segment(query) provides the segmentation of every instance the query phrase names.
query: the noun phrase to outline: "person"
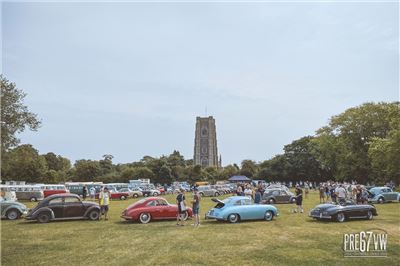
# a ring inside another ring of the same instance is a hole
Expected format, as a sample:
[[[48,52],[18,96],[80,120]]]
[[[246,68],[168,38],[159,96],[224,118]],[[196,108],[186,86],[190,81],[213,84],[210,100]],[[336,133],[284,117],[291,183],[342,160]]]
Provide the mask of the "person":
[[[337,185],[332,185],[331,188],[331,192],[330,190],[332,202],[336,203],[337,201],[336,186]]]
[[[101,215],[104,215],[106,221],[109,218],[107,217],[109,209],[109,201],[111,197],[110,193],[107,187],[103,187],[105,188],[101,190],[99,194],[99,203],[101,211]],[[101,218],[102,217],[98,218],[101,219]]]
[[[93,185],[90,189],[90,197],[93,201],[95,198],[96,190],[94,186]]]
[[[304,210],[302,206],[303,194],[303,192],[299,185],[296,185],[295,194],[296,192],[296,209],[294,211],[296,214],[299,210],[299,212],[303,213]]]
[[[88,192],[88,190],[86,186],[83,186],[82,196],[84,200],[86,199]]]
[[[336,192],[338,199],[338,203],[342,203],[346,201],[346,190],[341,183],[338,188],[337,188],[335,192]]]
[[[194,226],[196,227],[200,226],[200,218],[199,214],[200,202],[201,196],[199,195],[197,187],[194,188],[194,193],[192,202],[192,206],[194,221]]]
[[[252,199],[252,195],[253,193],[252,188],[251,190],[250,185],[247,185],[246,189],[244,191],[245,196],[246,196],[250,199]]]
[[[176,225],[179,226],[184,226],[184,216],[186,211],[185,194],[184,196],[185,190],[182,188],[181,188],[176,198],[176,202],[178,206],[177,223]]]
[[[256,191],[254,198],[254,203],[256,204],[260,204],[261,202],[262,195],[261,190],[261,188],[258,188]]]
[[[308,197],[309,191],[309,187],[308,182],[305,182],[304,185],[305,195],[305,199],[309,198]]]
[[[237,187],[237,196],[241,196],[243,191],[241,186],[239,184]]]
[[[323,184],[320,184],[319,189],[319,193],[320,203],[325,203],[325,189]]]
[[[364,186],[360,189],[362,189],[361,196],[362,205],[363,204],[368,204],[368,198],[369,194],[366,188]]]

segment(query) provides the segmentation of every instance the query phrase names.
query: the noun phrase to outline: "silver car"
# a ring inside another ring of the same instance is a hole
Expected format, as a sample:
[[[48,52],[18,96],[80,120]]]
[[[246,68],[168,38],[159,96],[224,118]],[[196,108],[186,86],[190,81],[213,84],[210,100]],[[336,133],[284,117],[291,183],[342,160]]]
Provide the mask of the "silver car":
[[[216,197],[222,194],[217,190],[210,187],[212,186],[200,186],[198,187],[197,188],[199,193],[201,197],[208,196],[214,196]]]

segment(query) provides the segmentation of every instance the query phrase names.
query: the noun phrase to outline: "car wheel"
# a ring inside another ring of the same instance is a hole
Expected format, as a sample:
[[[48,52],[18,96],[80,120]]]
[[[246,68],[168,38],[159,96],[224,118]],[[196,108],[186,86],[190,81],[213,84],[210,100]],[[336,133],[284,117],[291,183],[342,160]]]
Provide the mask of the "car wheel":
[[[8,210],[6,214],[7,219],[11,220],[15,220],[19,218],[20,217],[20,213],[19,211],[15,209],[10,209],[12,210]]]
[[[218,197],[220,195],[217,191],[214,195],[216,197]]]
[[[158,194],[159,193],[155,192],[154,191],[153,196],[158,196]]]
[[[344,222],[345,221],[345,217],[344,213],[340,212],[336,215],[336,220],[339,222]]]
[[[373,215],[371,210],[370,209],[367,213],[367,218],[368,220],[372,220],[373,219]]]
[[[47,223],[51,220],[49,219],[51,218],[49,213],[42,212],[44,213],[40,213],[37,217],[37,221],[40,223]]]
[[[151,215],[148,213],[141,213],[139,217],[139,221],[143,224],[145,224],[149,223],[151,219]]]
[[[292,198],[291,201],[291,203],[296,203],[296,198]]]
[[[270,221],[273,219],[273,215],[274,216],[272,211],[266,211],[264,218],[266,221]]]
[[[32,202],[36,202],[37,200],[37,198],[35,197],[31,197],[30,200]]]
[[[276,201],[272,198],[268,200],[269,204],[274,204],[275,202]]]
[[[237,223],[239,220],[239,216],[236,214],[230,214],[228,217],[228,221],[231,223]]]
[[[122,200],[126,200],[126,196],[123,195],[119,198]]]
[[[134,195],[133,193],[133,198],[138,198],[139,195],[135,193]]]
[[[381,197],[378,199],[378,203],[383,204],[385,201],[383,197]]]
[[[201,197],[204,197],[204,194],[205,193],[201,192],[199,193]]]
[[[184,214],[183,219],[185,222],[187,220],[189,216],[187,210]]]
[[[97,210],[94,210],[90,212],[89,215],[89,219],[93,221],[98,220],[99,220],[100,214],[101,213]]]

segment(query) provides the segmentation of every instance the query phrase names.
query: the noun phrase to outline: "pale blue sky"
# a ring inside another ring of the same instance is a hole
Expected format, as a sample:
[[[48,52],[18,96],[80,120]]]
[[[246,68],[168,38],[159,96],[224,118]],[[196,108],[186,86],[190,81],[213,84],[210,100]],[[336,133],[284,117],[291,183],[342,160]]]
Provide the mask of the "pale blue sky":
[[[21,135],[22,143],[32,143],[42,154],[51,151],[73,159],[100,159],[103,154],[113,154],[116,162],[130,162],[138,160],[145,155],[158,156],[178,150],[187,158],[193,157],[195,117],[204,115],[206,105],[209,114],[216,118],[218,145],[224,164],[239,163],[244,159],[264,160],[282,152],[283,146],[298,138],[313,133],[320,127],[326,125],[331,116],[367,101],[393,101],[399,99],[399,14],[398,3],[116,3],[6,3],[2,3],[2,72],[28,94],[26,101],[32,111],[37,113],[44,123],[38,132],[26,132]]]

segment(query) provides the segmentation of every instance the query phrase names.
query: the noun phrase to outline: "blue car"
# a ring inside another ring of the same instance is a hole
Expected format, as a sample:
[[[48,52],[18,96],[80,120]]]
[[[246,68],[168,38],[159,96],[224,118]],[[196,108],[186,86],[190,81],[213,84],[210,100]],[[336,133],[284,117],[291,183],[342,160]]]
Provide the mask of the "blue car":
[[[214,198],[211,200],[217,203],[217,205],[206,213],[205,219],[215,219],[221,221],[228,221],[231,223],[236,223],[242,220],[262,220],[271,221],[273,217],[279,215],[278,209],[272,205],[258,204],[253,204],[251,200],[247,197],[241,196],[234,196],[221,200]]]
[[[370,197],[369,197],[368,201],[372,203],[382,203],[396,201],[400,201],[400,193],[393,191],[391,188],[387,187],[374,187],[369,190]]]

